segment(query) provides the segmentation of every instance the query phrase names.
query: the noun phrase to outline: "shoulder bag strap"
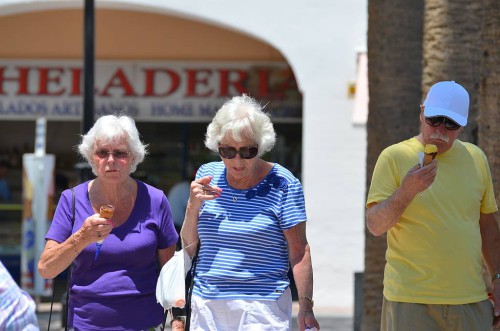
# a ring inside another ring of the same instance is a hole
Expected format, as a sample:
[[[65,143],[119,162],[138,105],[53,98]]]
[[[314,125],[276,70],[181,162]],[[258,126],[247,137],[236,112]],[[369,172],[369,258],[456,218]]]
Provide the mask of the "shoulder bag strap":
[[[189,289],[188,288],[186,299],[186,313],[185,330],[189,331],[190,329],[191,306],[192,291],[193,291],[194,284],[194,280],[196,269],[199,251],[200,249],[200,242],[198,242],[196,253],[194,257],[193,258],[191,272],[191,277]]]
[[[69,268],[67,285],[66,294],[66,307],[67,307],[66,311],[62,313],[65,314],[66,318],[65,317],[66,323],[65,330],[67,331],[68,330],[67,326],[68,302],[69,296],[69,292],[70,274],[72,269],[71,266]],[[52,298],[51,303],[47,330],[50,331],[51,318],[53,309],[54,298],[55,292],[55,279],[53,279],[52,290]],[[72,228],[73,228],[75,220],[75,193],[73,188],[71,188],[72,194]]]
[[[69,300],[69,288],[72,270],[73,270],[73,262],[68,268],[67,276],[66,297],[66,308],[64,312],[61,313],[65,314],[65,316],[64,320],[66,321],[65,330],[66,331],[68,330],[68,320]],[[75,192],[73,188],[71,188],[72,194],[72,228],[74,227],[75,219],[75,209],[76,199]]]

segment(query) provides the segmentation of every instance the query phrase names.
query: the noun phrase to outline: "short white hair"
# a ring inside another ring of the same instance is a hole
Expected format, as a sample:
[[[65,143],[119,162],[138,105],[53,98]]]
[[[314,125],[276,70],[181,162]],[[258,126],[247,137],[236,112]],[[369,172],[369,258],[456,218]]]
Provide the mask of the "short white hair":
[[[106,144],[111,143],[117,143],[125,139],[132,157],[131,165],[129,174],[135,172],[138,164],[142,162],[147,152],[147,145],[143,144],[140,139],[139,133],[136,127],[135,122],[132,118],[126,115],[107,115],[99,118],[87,134],[83,135],[81,142],[77,147],[78,153],[88,162],[92,168],[92,172],[97,176],[96,166],[93,162],[92,156],[94,151],[94,147],[97,142]]]
[[[276,134],[269,115],[263,111],[263,107],[253,98],[245,94],[241,96],[236,96],[224,103],[222,107],[216,113],[212,121],[208,126],[206,134],[205,144],[207,148],[218,153],[219,144],[221,140],[230,133],[234,139],[239,142],[246,138],[253,140],[258,146],[258,155],[259,157],[272,149],[276,141]]]

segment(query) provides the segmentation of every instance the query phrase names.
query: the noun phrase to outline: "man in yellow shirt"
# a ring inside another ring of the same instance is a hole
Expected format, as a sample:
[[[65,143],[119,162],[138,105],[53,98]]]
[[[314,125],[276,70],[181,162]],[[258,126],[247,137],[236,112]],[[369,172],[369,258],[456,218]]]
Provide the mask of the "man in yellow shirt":
[[[494,214],[497,210],[490,172],[486,156],[477,146],[457,139],[467,122],[469,102],[469,95],[463,87],[452,81],[443,81],[432,86],[420,111],[421,130],[419,135],[386,148],[380,155],[375,167],[367,201],[367,226],[371,233],[377,236],[387,233],[387,247],[384,280],[384,297],[381,329],[385,331],[418,330],[456,330],[471,331],[490,330],[495,317],[500,316],[500,233]],[[492,282],[495,311],[488,297],[481,270],[483,258],[493,278]],[[427,144],[437,145],[437,156],[429,165],[419,165],[419,157]]]

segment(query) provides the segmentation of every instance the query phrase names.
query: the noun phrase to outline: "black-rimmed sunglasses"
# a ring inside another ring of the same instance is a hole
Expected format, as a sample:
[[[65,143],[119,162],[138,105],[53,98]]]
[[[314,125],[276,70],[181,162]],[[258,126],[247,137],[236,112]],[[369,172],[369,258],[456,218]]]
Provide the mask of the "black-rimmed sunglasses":
[[[433,127],[437,127],[438,126],[442,123],[444,123],[447,130],[457,130],[461,127],[459,124],[452,120],[446,117],[442,116],[438,116],[434,117],[425,117],[425,122],[429,125]]]
[[[258,147],[254,146],[249,146],[241,147],[239,150],[233,147],[225,146],[219,146],[219,149],[218,149],[220,156],[226,159],[232,159],[238,154],[244,159],[250,159],[255,158],[258,153]]]
[[[114,156],[112,157],[119,159],[123,159],[128,158],[130,154],[128,151],[124,150],[114,150],[110,151],[106,149],[99,149],[93,153],[98,157],[102,159],[108,158],[108,157],[110,154]]]

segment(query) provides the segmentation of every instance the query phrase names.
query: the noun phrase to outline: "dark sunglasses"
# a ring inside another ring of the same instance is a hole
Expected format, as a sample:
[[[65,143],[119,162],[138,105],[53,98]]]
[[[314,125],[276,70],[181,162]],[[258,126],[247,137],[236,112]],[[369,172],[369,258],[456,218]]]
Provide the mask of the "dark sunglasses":
[[[219,146],[219,152],[220,156],[226,159],[232,159],[238,154],[244,159],[250,159],[255,158],[258,153],[258,147],[253,146],[249,146],[241,147],[238,151],[236,148],[227,146]]]
[[[438,116],[434,117],[425,117],[425,122],[429,125],[433,127],[437,127],[438,126],[442,123],[444,123],[447,130],[457,130],[461,127],[459,124],[452,120],[446,117],[442,116]]]
[[[128,158],[130,154],[128,151],[124,150],[116,150],[110,151],[106,149],[100,149],[94,152],[94,154],[98,157],[102,159],[109,158],[107,157],[111,154],[115,158],[120,159],[124,159]]]

